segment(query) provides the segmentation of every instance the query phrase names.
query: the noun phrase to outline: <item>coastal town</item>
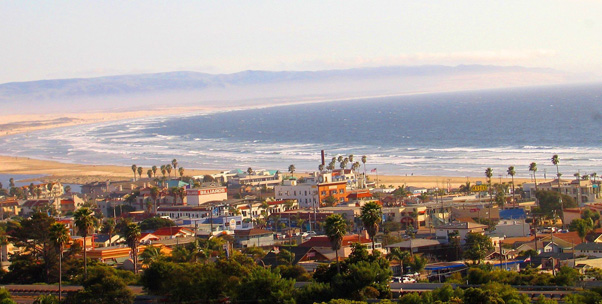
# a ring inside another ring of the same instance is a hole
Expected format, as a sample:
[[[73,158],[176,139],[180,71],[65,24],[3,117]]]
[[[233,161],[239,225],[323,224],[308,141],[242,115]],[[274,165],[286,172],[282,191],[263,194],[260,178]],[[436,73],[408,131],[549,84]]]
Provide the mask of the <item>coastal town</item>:
[[[246,168],[189,177],[175,158],[168,164],[148,168],[132,165],[130,179],[97,181],[80,185],[77,190],[59,181],[16,186],[14,179],[0,188],[3,283],[7,284],[62,283],[84,285],[84,289],[53,289],[47,292],[79,303],[87,295],[86,278],[90,270],[123,278],[123,297],[133,301],[135,293],[125,285],[144,286],[134,298],[147,297],[172,301],[242,301],[226,286],[218,287],[221,292],[214,294],[197,286],[194,293],[179,292],[182,283],[173,270],[183,263],[215,266],[231,261],[274,274],[293,288],[281,296],[303,304],[340,297],[355,300],[380,299],[399,299],[403,304],[442,288],[493,284],[524,285],[523,289],[505,296],[529,303],[533,301],[553,301],[580,296],[579,291],[597,286],[602,277],[602,244],[600,184],[597,174],[576,175],[566,180],[560,172],[558,154],[550,159],[558,170],[554,180],[539,175],[536,162],[525,168],[508,167],[509,181],[496,182],[491,168],[485,168],[482,181],[451,187],[426,188],[409,185],[393,186],[380,183],[376,168],[370,167],[366,156],[340,155],[327,160],[323,150],[316,171],[299,173],[292,163],[286,171]],[[517,170],[529,170],[532,182],[512,183]],[[316,291],[307,286],[320,286],[331,291]],[[28,289],[19,285],[12,288],[15,293]],[[193,276],[184,267],[180,276]],[[337,282],[337,276],[347,276],[344,282]],[[490,286],[480,291],[494,290],[500,286]],[[359,280],[353,269],[364,276]],[[268,295],[257,293],[258,300]]]

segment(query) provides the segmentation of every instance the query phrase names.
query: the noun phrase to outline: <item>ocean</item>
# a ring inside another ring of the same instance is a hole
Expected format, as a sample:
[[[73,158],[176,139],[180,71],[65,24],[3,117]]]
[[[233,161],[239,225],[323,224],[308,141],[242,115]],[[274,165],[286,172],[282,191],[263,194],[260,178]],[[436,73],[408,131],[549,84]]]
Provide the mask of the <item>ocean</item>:
[[[358,161],[363,154],[367,156],[366,170],[378,169],[379,174],[411,175],[482,176],[487,167],[493,168],[494,177],[505,176],[508,166],[516,166],[517,177],[529,177],[528,165],[537,161],[540,176],[554,177],[556,170],[549,159],[555,154],[559,154],[561,174],[572,179],[574,173],[588,174],[596,172],[602,175],[602,84],[591,85],[521,88],[400,96],[266,107],[251,109],[144,118],[46,130],[0,138],[0,154],[90,164],[136,165],[146,167],[169,163],[174,157],[185,168],[230,170],[235,168],[274,169],[285,171],[291,163],[300,171],[318,170],[321,149],[327,152],[327,161],[333,156],[354,154]]]

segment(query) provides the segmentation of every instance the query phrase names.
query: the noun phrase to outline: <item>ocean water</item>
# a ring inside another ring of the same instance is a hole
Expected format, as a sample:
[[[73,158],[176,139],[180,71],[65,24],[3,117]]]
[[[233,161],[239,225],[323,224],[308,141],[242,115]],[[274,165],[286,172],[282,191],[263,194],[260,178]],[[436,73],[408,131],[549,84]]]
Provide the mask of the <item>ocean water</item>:
[[[537,161],[540,175],[554,176],[556,170],[549,160],[554,153],[560,156],[560,170],[567,178],[576,173],[586,174],[597,172],[602,175],[602,84],[430,94],[292,105],[210,113],[191,113],[184,115],[146,118],[48,130],[0,138],[0,154],[82,163],[152,166],[164,164],[176,157],[182,167],[205,169],[259,168],[285,170],[293,163],[299,171],[316,170],[320,162],[320,149],[327,152],[327,163],[332,156],[354,154],[358,161],[363,154],[367,156],[366,170],[377,168],[380,174],[466,176],[483,176],[487,167],[493,167],[495,177],[505,176],[508,166],[516,166],[517,177],[529,177],[528,165]]]

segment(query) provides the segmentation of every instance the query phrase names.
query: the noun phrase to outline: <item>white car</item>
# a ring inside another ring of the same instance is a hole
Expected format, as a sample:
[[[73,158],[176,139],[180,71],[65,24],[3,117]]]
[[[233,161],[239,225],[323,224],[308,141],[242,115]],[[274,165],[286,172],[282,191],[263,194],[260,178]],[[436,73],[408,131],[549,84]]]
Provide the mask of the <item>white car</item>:
[[[407,283],[405,284],[412,283],[416,283],[416,279],[415,279],[412,277],[406,275],[402,277],[402,283]]]

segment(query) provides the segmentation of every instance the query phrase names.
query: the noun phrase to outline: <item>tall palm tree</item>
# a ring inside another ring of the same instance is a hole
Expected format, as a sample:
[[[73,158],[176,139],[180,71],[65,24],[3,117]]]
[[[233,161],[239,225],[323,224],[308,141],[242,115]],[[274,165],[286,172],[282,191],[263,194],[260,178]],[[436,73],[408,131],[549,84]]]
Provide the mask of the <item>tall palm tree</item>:
[[[351,163],[353,163],[354,157],[353,153],[352,155],[351,153],[348,157],[348,161]]]
[[[177,170],[178,166],[178,162],[177,159],[174,158],[171,162],[171,166],[172,165],[174,170]]]
[[[54,223],[49,230],[51,241],[56,247],[58,252],[59,258],[59,302],[61,301],[62,293],[62,266],[63,246],[68,242],[70,238],[69,236],[69,232],[64,224],[60,223]]]
[[[150,190],[150,195],[153,200],[154,207],[154,211],[156,214],[157,206],[157,199],[159,196],[160,192],[158,188],[159,187],[151,187]]]
[[[318,168],[321,173],[324,169],[326,167],[322,164],[321,163],[318,167]]]
[[[183,177],[185,170],[183,167],[179,167],[178,170],[178,174],[179,172],[180,177]]]
[[[172,166],[171,164],[167,164],[165,168],[170,178],[171,178]]]
[[[491,168],[487,168],[485,171],[485,174],[488,179],[488,189],[490,198],[489,209],[489,222],[491,225],[491,216],[492,198],[492,184],[491,186],[492,172],[493,172]]]
[[[395,248],[391,248],[391,252],[387,255],[387,259],[390,260],[397,259],[399,262],[400,270],[400,274],[404,274],[403,264],[403,260],[409,258],[411,254],[407,251],[402,250],[397,247],[393,247]]]
[[[131,170],[133,171],[134,177],[134,181],[136,181],[137,166],[134,164],[131,166]]]
[[[296,169],[294,164],[291,164],[292,165],[289,165],[288,170],[291,174],[293,178],[294,177],[294,173]]]
[[[362,206],[361,209],[360,220],[361,220],[369,235],[372,243],[372,249],[374,250],[375,246],[374,237],[378,230],[379,226],[382,221],[382,210],[381,206],[374,202],[370,202]]]
[[[338,252],[341,248],[343,236],[345,235],[347,228],[346,222],[340,214],[332,214],[326,218],[324,227],[325,233],[328,237],[331,243],[331,247],[335,252],[336,261],[337,265],[337,272],[340,273],[339,255]]]
[[[510,175],[512,179],[512,200],[515,204],[515,190],[514,177],[516,173],[515,171],[515,167],[513,166],[509,166],[507,170],[508,175]]]
[[[131,248],[132,258],[134,266],[134,273],[138,273],[137,272],[138,251],[137,253],[138,246],[138,239],[140,235],[140,229],[138,225],[134,223],[129,223],[125,227],[121,233],[121,235],[126,241],[127,245]]]
[[[153,178],[153,173],[152,169],[148,169],[147,171],[147,175],[149,179]]]
[[[97,218],[93,216],[93,211],[87,207],[82,207],[74,212],[74,222],[79,231],[80,235],[84,238],[83,242],[84,260],[84,278],[87,278],[87,264],[86,243],[86,239],[89,234],[93,228],[97,225]]]
[[[537,198],[538,186],[536,176],[537,169],[538,171],[537,164],[534,162],[532,162],[529,166],[529,171],[533,172],[534,181],[535,185],[535,190],[536,195],[535,197],[536,203],[538,206],[537,202]]]
[[[558,188],[559,193],[561,193],[560,177],[563,174],[559,173],[559,159],[558,155],[555,154],[551,159],[551,163],[552,161],[553,165],[555,165],[557,170]]]
[[[156,165],[153,165],[151,169],[153,174],[153,177],[156,177],[157,167]]]
[[[166,173],[167,173],[166,166],[167,165],[162,165],[160,166],[160,170],[161,172],[163,177],[165,177]]]
[[[137,167],[137,171],[139,178],[140,180],[141,178],[141,176],[143,172],[143,167]]]
[[[341,155],[340,154],[337,158],[337,162],[341,163],[344,159],[345,158]]]
[[[367,156],[363,155],[365,156],[362,156],[361,160],[364,166],[364,187],[366,187],[366,168]]]

